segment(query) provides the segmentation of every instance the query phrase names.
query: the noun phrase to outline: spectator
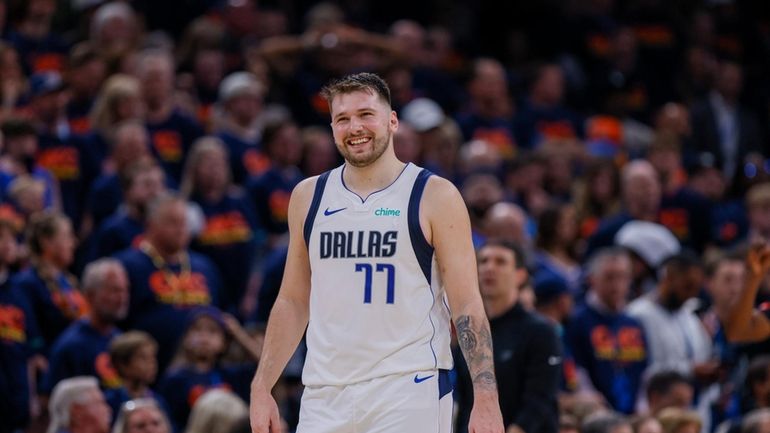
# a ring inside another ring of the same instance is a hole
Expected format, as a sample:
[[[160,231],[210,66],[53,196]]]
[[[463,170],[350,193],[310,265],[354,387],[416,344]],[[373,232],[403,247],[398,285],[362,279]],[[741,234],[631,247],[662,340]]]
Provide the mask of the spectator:
[[[635,412],[637,396],[641,393],[642,376],[648,363],[648,352],[643,329],[640,323],[624,312],[630,289],[632,275],[631,260],[627,252],[621,248],[611,247],[598,251],[588,262],[588,271],[589,289],[585,304],[577,310],[566,328],[568,344],[579,368],[583,369],[593,388],[601,393],[613,409],[625,414],[631,414]]]
[[[648,343],[650,367],[653,371],[668,369],[674,369],[684,374],[691,374],[703,384],[713,383],[719,364],[712,359],[712,347],[711,340],[701,322],[694,312],[694,306],[689,300],[698,296],[703,282],[703,267],[695,256],[684,254],[679,254],[664,261],[660,269],[661,279],[656,290],[632,302],[628,307],[628,314],[641,322]]]
[[[697,412],[682,409],[674,407],[662,409],[658,414],[657,417],[663,428],[663,433],[699,433],[701,430],[702,422],[700,417]]]
[[[221,289],[220,278],[213,264],[204,256],[188,251],[190,235],[187,219],[187,203],[181,198],[171,195],[157,197],[148,207],[146,236],[138,245],[125,250],[116,255],[128,272],[131,290],[131,302],[126,326],[133,329],[146,331],[158,340],[159,348],[159,364],[161,371],[168,365],[174,350],[184,331],[184,326],[192,309],[199,306],[217,305]]]
[[[66,106],[66,116],[69,127],[73,134],[83,135],[91,131],[89,114],[103,82],[106,77],[106,66],[104,61],[98,54],[90,42],[84,41],[72,47],[69,54],[64,75],[68,87],[71,93],[71,97]]]
[[[246,72],[237,72],[229,75],[220,83],[219,94],[219,101],[222,106],[221,118],[216,126],[215,133],[225,144],[230,156],[229,163],[233,176],[234,182],[241,184],[250,176],[256,176],[262,174],[269,168],[270,162],[264,152],[264,148],[260,146],[264,126],[260,120],[260,115],[262,111],[264,89],[262,85],[253,74]]]
[[[232,389],[242,400],[247,401],[250,394],[249,379],[254,375],[255,363],[259,357],[254,342],[246,333],[232,316],[223,316],[221,312],[214,307],[196,309],[190,316],[186,330],[180,339],[180,343],[171,367],[162,378],[158,387],[160,393],[169,404],[171,420],[176,430],[184,431],[192,409],[202,395],[209,389],[226,388]],[[221,359],[227,348],[229,337],[247,350],[252,362],[230,366],[222,366]]]
[[[84,138],[88,148],[100,155],[102,160],[111,151],[115,154],[115,149],[110,149],[110,144],[115,142],[116,126],[128,121],[142,121],[144,114],[144,107],[141,97],[140,82],[135,77],[122,74],[114,74],[105,81],[90,111],[90,131]]]
[[[465,141],[469,141],[473,139],[485,140],[494,145],[499,152],[504,158],[509,159],[513,156],[517,147],[513,132],[512,119],[514,112],[514,106],[510,96],[508,80],[505,69],[499,61],[491,58],[479,58],[473,62],[471,76],[467,84],[467,90],[470,100],[467,108],[458,116],[457,121]],[[526,147],[530,143],[518,143],[522,147]]]
[[[132,400],[126,402],[122,405],[115,422],[112,433],[172,433],[173,431],[169,422],[166,416],[155,400],[144,398]]]
[[[49,403],[49,410],[51,419],[47,433],[108,433],[110,424],[111,412],[98,385],[97,379],[89,376],[78,376],[60,381],[53,390]]]
[[[289,197],[292,190],[304,177],[298,168],[302,155],[302,144],[298,126],[291,120],[281,120],[266,126],[263,136],[263,148],[271,162],[270,168],[261,175],[249,179],[247,186],[252,199],[256,206],[257,214],[261,225],[267,230],[269,238],[268,243],[272,246],[276,245],[288,231],[288,226],[287,222]]]
[[[71,324],[58,338],[52,347],[47,375],[45,379],[44,390],[50,392],[59,381],[69,377],[86,375],[98,378],[102,389],[111,389],[120,386],[120,379],[109,360],[108,347],[112,339],[119,334],[117,323],[125,319],[128,312],[129,300],[128,276],[119,261],[108,258],[103,258],[88,264],[83,274],[82,289],[89,306],[88,316]]]
[[[111,364],[120,378],[121,387],[110,389],[105,392],[105,397],[114,414],[118,414],[122,405],[130,400],[143,399],[153,399],[158,401],[164,412],[168,411],[164,400],[149,387],[156,381],[157,371],[157,354],[158,346],[156,341],[148,334],[142,331],[128,331],[114,337],[110,343],[109,352]]]
[[[60,75],[54,71],[33,75],[30,79],[30,87],[31,91],[29,103],[30,118],[36,129],[39,147],[35,157],[38,164],[49,170],[59,182],[63,210],[79,228],[88,185],[98,174],[99,157],[104,155],[86,148],[84,143],[76,138],[69,129],[66,116],[64,94],[64,83]]]
[[[646,389],[647,405],[650,413],[656,415],[666,408],[673,407],[682,409],[686,409],[690,408],[693,402],[694,391],[693,386],[687,377],[676,371],[670,370],[666,371],[662,370],[655,373],[650,376],[647,382]]]
[[[558,276],[566,282],[570,292],[575,298],[579,296],[582,272],[577,259],[576,243],[578,234],[576,222],[575,209],[571,204],[548,206],[538,217],[536,244],[535,265],[536,273],[545,272]]]
[[[708,96],[693,104],[692,111],[693,138],[694,152],[709,152],[715,156],[717,163],[730,183],[740,172],[747,156],[752,153],[760,153],[762,146],[762,138],[756,118],[740,102],[740,97],[743,90],[743,68],[733,61],[723,61],[719,63],[714,85]]]
[[[755,184],[746,192],[746,204],[748,213],[749,227],[748,239],[749,243],[762,242],[770,242],[770,182]]]
[[[743,420],[741,427],[741,433],[766,433],[770,432],[770,410],[766,409],[761,409],[750,412]]]
[[[174,62],[171,54],[160,49],[144,51],[139,58],[138,69],[138,77],[141,83],[143,100],[146,108],[146,126],[150,134],[150,141],[154,152],[169,177],[176,183],[180,182],[184,163],[193,141],[203,135],[203,131],[199,124],[192,118],[183,113],[174,104]]]
[[[504,424],[510,430],[520,429],[528,433],[556,432],[558,427],[558,414],[556,401],[562,361],[561,346],[555,330],[548,322],[534,314],[526,311],[518,303],[519,289],[527,277],[521,249],[513,244],[491,241],[479,249],[479,283],[486,311],[490,321],[495,360],[495,373],[497,379]],[[457,431],[464,432],[471,404],[469,400],[470,378],[464,363],[458,360],[458,385],[457,394],[461,409],[457,422]]]
[[[630,433],[633,431],[629,422],[621,415],[608,411],[606,412],[597,412],[586,417],[581,426],[580,433]]]
[[[228,161],[227,152],[221,140],[208,136],[197,140],[192,148],[186,164],[181,186],[181,193],[183,197],[198,205],[203,213],[204,219],[203,228],[193,239],[192,248],[210,258],[218,268],[222,277],[223,289],[220,301],[223,310],[234,313],[238,310],[251,275],[250,271],[261,235],[261,230],[254,212],[254,205],[243,190],[233,186]]]
[[[5,196],[7,187],[16,176],[27,175],[43,181],[45,186],[45,208],[59,209],[61,201],[58,184],[50,171],[39,165],[35,158],[38,151],[38,139],[34,125],[27,120],[15,119],[6,119],[0,127],[3,135],[4,149],[0,171],[3,175],[4,180],[0,192],[0,196]]]
[[[485,236],[490,239],[498,239],[517,244],[524,250],[528,260],[531,259],[531,252],[532,242],[529,227],[531,225],[528,216],[521,207],[515,204],[506,202],[498,202],[490,207],[485,214],[482,225]]]
[[[753,359],[747,369],[745,381],[745,391],[746,397],[742,408],[744,413],[759,409],[770,409],[770,356],[766,355],[761,355]]]
[[[745,284],[737,301],[723,320],[726,338],[732,342],[758,342],[770,338],[770,314],[767,309],[754,309],[753,305],[760,285],[770,272],[770,243],[752,245],[746,258],[747,274]]]
[[[221,389],[213,389],[206,392],[198,399],[193,407],[185,433],[228,433],[241,420],[248,417],[248,408],[242,400],[227,390]]]
[[[0,219],[0,365],[4,366],[0,372],[0,417],[3,421],[0,427],[0,432],[9,433],[25,428],[30,419],[30,390],[35,388],[29,384],[28,366],[31,356],[42,347],[42,344],[33,311],[24,293],[9,284],[17,259],[19,248],[16,239],[17,234],[14,225],[4,219]]]
[[[153,159],[139,159],[128,166],[121,176],[120,181],[123,199],[122,203],[115,212],[101,223],[94,234],[91,247],[91,259],[110,255],[136,245],[140,242],[145,229],[145,221],[149,204],[165,192],[164,180],[165,175],[161,167]]]
[[[137,120],[127,120],[116,125],[111,133],[111,151],[105,162],[106,168],[90,187],[87,202],[86,211],[91,220],[89,224],[97,228],[104,220],[115,212],[123,199],[120,183],[120,177],[125,176],[129,167],[136,162],[150,157],[147,132],[142,123]]]
[[[31,266],[14,277],[10,284],[28,297],[45,342],[46,352],[66,327],[71,323],[85,316],[88,312],[88,304],[78,287],[77,279],[67,271],[73,260],[75,241],[72,225],[67,217],[57,212],[44,212],[33,217],[29,225],[27,240],[31,257]]]
[[[522,105],[516,117],[516,139],[520,146],[530,149],[537,147],[546,141],[554,139],[569,139],[582,138],[583,134],[582,120],[574,113],[563,105],[565,89],[565,79],[563,69],[557,64],[542,64],[535,69],[534,76],[530,85],[528,96]]]

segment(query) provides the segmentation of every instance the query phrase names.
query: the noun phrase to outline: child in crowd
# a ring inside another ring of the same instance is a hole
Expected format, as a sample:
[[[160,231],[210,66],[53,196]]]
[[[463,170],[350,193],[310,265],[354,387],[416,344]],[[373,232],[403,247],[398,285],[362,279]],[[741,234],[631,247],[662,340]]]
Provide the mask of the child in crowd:
[[[142,331],[130,331],[113,338],[109,348],[110,360],[121,379],[123,386],[115,389],[107,390],[105,394],[106,399],[113,411],[113,416],[117,416],[123,404],[131,400],[140,399],[155,399],[161,409],[168,412],[167,406],[164,399],[153,391],[149,386],[155,382],[157,374],[157,342],[148,334]]]
[[[176,431],[184,431],[192,407],[200,396],[209,389],[220,388],[230,389],[245,401],[248,401],[250,382],[255,370],[259,354],[256,343],[232,316],[224,315],[215,307],[202,307],[191,314],[188,327],[183,336],[171,365],[159,384],[159,391],[169,404],[171,421]],[[243,347],[254,362],[231,365],[224,365],[220,358],[227,352],[230,337]]]

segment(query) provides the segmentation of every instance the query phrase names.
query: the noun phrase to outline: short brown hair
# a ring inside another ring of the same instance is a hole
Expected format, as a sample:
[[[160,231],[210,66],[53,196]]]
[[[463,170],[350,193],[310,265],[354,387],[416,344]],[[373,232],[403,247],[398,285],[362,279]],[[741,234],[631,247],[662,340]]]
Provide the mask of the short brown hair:
[[[352,74],[331,82],[322,88],[321,94],[327,101],[330,105],[334,97],[341,94],[347,94],[359,91],[363,91],[369,93],[373,92],[391,107],[391,97],[389,88],[386,82],[376,74],[372,73],[364,72],[362,73]]]
[[[150,345],[157,348],[157,342],[151,335],[143,331],[129,331],[115,337],[111,342],[109,348],[109,354],[111,362],[115,369],[120,373],[123,366],[129,364],[131,360],[138,350],[143,346]]]

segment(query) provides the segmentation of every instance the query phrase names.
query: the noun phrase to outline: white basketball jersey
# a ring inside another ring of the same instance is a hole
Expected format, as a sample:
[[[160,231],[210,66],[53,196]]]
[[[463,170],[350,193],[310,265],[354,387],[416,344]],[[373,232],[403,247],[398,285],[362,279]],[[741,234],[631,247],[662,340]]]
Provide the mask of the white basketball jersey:
[[[387,188],[373,193],[364,200],[346,187],[342,178],[344,165],[319,177],[304,228],[304,233],[309,252],[311,272],[310,308],[307,341],[308,350],[303,375],[305,385],[346,385],[388,375],[436,369],[452,369],[452,358],[450,350],[450,315],[432,247],[427,241],[419,225],[419,206],[424,187],[431,173],[408,163],[398,178]]]

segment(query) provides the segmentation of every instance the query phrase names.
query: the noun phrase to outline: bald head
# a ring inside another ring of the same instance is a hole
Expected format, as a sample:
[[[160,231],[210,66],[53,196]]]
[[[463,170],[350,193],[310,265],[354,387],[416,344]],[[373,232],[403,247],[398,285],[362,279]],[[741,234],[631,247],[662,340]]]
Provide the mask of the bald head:
[[[655,220],[659,209],[661,198],[661,187],[659,178],[653,166],[647,160],[636,160],[627,164],[624,168],[622,174],[622,191],[624,202],[626,208],[633,218],[649,220]]]
[[[488,237],[503,240],[525,246],[530,244],[530,240],[526,230],[527,220],[527,214],[516,204],[505,202],[498,202],[489,208],[484,218],[484,229]]]

